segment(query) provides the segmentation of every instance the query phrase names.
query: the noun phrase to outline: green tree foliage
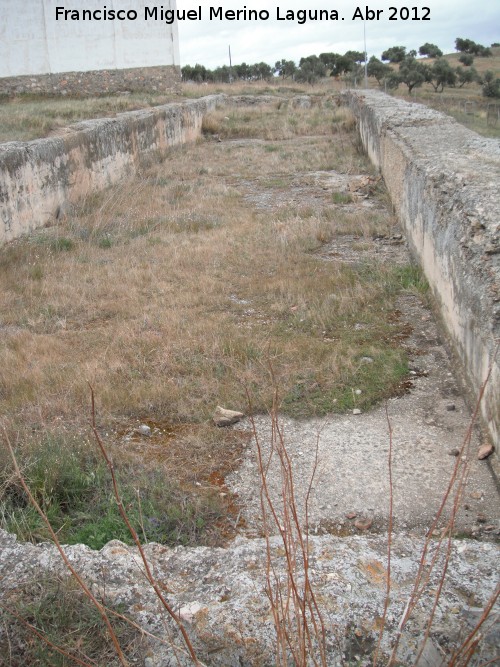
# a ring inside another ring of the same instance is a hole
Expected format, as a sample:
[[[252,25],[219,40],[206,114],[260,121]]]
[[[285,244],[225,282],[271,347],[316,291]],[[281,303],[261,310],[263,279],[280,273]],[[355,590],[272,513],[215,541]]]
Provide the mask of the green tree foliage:
[[[395,46],[388,49],[381,54],[381,59],[384,61],[388,61],[392,63],[401,63],[405,59],[406,55],[406,47],[402,46]]]
[[[295,62],[290,60],[283,59],[276,62],[274,68],[274,72],[284,79],[291,77],[293,78],[297,70]]]
[[[333,65],[331,72],[331,76],[342,76],[351,73],[355,70],[357,63],[348,56],[346,55],[339,55]]]
[[[463,66],[453,69],[442,56],[442,52],[435,44],[426,43],[419,47],[418,54],[435,59],[431,67],[418,60],[416,50],[407,51],[406,46],[393,46],[382,53],[381,60],[372,55],[367,64],[367,75],[376,79],[379,84],[383,81],[388,88],[396,88],[402,83],[408,87],[409,92],[426,82],[430,82],[436,91],[441,91],[447,86],[462,86],[475,82],[482,83],[486,96],[495,96],[496,84],[490,80],[481,81],[477,72],[472,66],[475,56],[491,56],[491,50],[469,39],[457,38],[454,47],[460,52],[459,61]],[[343,53],[327,52],[302,58],[298,67],[293,60],[280,59],[272,67],[263,62],[252,64],[243,63],[233,66],[231,71],[227,65],[210,70],[199,64],[193,67],[189,65],[182,67],[182,81],[194,81],[199,83],[211,81],[228,82],[231,78],[246,81],[270,80],[275,74],[283,79],[292,78],[312,84],[324,76],[342,77],[347,81],[354,81],[364,75],[361,63],[365,62],[366,54],[360,51],[350,50]],[[394,71],[387,63],[382,61],[399,64],[399,71]]]
[[[330,76],[338,77],[346,74],[350,72],[355,68],[356,62],[355,57],[361,55],[360,52],[350,51],[343,55],[336,53],[321,53],[319,58],[324,65]]]
[[[389,74],[385,80],[385,84],[387,88],[392,89],[397,89],[402,82],[402,80],[398,72],[392,71],[391,70],[391,74]]]
[[[490,57],[492,54],[491,49],[482,45],[478,44],[472,40],[468,39],[460,38],[456,38],[455,43],[455,49],[460,52],[479,56],[484,57]]]
[[[490,70],[487,70],[484,75],[483,80],[483,96],[491,98],[500,98],[500,78],[496,77],[494,73]]]
[[[358,64],[366,62],[365,61],[365,55],[364,53],[359,51],[349,50],[344,55],[344,57],[353,62]]]
[[[452,87],[455,86],[457,79],[457,73],[451,66],[447,60],[443,58],[440,58],[435,61],[430,69],[430,75],[427,80],[430,82],[433,87],[435,92],[442,92],[446,86]]]
[[[475,83],[480,83],[480,77],[477,71],[474,67],[457,67],[455,71],[457,76],[457,82],[460,89],[466,84]]]
[[[253,64],[242,63],[238,65],[233,65],[231,69],[226,65],[210,70],[199,64],[194,66],[187,65],[181,68],[182,77],[183,81],[193,81],[198,83],[209,82],[229,82],[231,78],[245,81],[260,80],[270,80],[273,76],[273,68],[265,62]],[[295,64],[291,61],[282,61],[287,63],[286,77],[293,75]]]
[[[404,60],[400,63],[398,72],[393,72],[387,79],[387,85],[391,88],[397,88],[400,83],[406,84],[409,94],[415,88],[420,86],[427,81],[431,81],[431,68],[423,63],[417,60],[415,51],[411,51],[405,56]]]
[[[420,47],[418,53],[422,56],[426,56],[430,58],[440,58],[443,56],[443,52],[435,45],[430,43],[426,43]]]
[[[251,80],[252,76],[252,66],[248,65],[248,64],[244,62],[240,64],[233,66],[233,77],[244,81]]]
[[[471,49],[475,44],[472,40],[463,38],[456,38],[455,43],[455,49],[460,52],[465,53],[471,53]]]
[[[481,57],[490,57],[493,55],[491,50],[490,48],[479,45],[478,44],[478,48],[477,55]]]
[[[459,57],[458,61],[464,65],[464,66],[468,67],[472,66],[472,65],[474,61],[474,56],[470,54],[466,53],[462,53]]]
[[[270,65],[264,62],[260,62],[252,66],[252,78],[256,80],[270,80],[273,75],[273,70]]]
[[[367,66],[367,72],[368,76],[376,79],[379,85],[386,78],[390,76],[393,72],[392,68],[388,65],[384,63],[375,56],[372,56],[369,60]]]
[[[204,65],[197,64],[193,67],[189,65],[182,67],[181,72],[183,81],[194,81],[198,83],[207,82],[205,81],[213,80],[212,72],[203,66]]]
[[[324,77],[326,74],[326,66],[318,56],[313,55],[305,58],[301,58],[298,71],[296,76],[296,80],[306,82],[312,84],[316,82],[320,78]]]
[[[229,83],[231,80],[231,72],[228,66],[225,65],[214,69],[212,73],[214,81],[222,83]]]
[[[424,82],[429,81],[431,76],[429,67],[416,59],[414,55],[408,54],[399,66],[399,72],[398,72],[401,82],[407,86],[409,94],[416,87],[420,87]]]
[[[327,69],[331,69],[331,68],[333,64],[339,56],[339,54],[332,52],[330,52],[320,53],[319,58],[323,63]]]

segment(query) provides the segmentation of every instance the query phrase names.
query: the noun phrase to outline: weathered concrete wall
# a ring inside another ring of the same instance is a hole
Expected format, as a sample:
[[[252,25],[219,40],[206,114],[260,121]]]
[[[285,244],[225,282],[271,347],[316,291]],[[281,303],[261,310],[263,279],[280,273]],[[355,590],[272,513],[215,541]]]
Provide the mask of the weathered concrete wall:
[[[410,104],[375,91],[349,91],[345,96],[357,119],[362,141],[372,161],[381,171],[391,196],[395,210],[405,227],[410,249],[426,275],[450,338],[477,396],[491,366],[492,372],[482,403],[482,413],[496,447],[500,446],[500,353],[494,358],[500,338],[500,146],[497,141],[484,138],[460,125],[451,118],[419,104]]]
[[[100,190],[116,182],[129,172],[133,172],[149,154],[164,153],[172,146],[194,140],[200,135],[203,116],[214,108],[225,97],[214,95],[197,100],[120,114],[116,118],[91,120],[72,125],[60,136],[28,142],[11,142],[0,144],[0,243],[13,239],[53,220],[66,202],[74,202],[91,192]]]
[[[177,21],[167,24],[159,11],[152,15],[146,11],[156,7],[143,0],[121,0],[104,6],[101,0],[86,0],[85,4],[65,15],[63,4],[52,0],[0,0],[0,94],[32,93],[93,95],[128,90],[169,90],[180,82],[180,65]],[[166,11],[176,10],[176,0],[165,0],[161,6]],[[83,18],[83,9],[87,12],[91,18]],[[78,20],[69,17],[78,15]]]
[[[158,14],[147,17],[146,8],[154,8],[156,4],[141,0],[117,0],[105,3],[100,0],[90,0],[73,4],[75,10],[67,15],[59,9],[70,9],[65,3],[52,0],[0,0],[0,77],[97,70],[180,65],[177,21],[168,25]],[[176,0],[163,0],[161,7],[165,10],[176,10]],[[117,12],[113,18],[110,12]],[[84,19],[84,9],[88,14]]]

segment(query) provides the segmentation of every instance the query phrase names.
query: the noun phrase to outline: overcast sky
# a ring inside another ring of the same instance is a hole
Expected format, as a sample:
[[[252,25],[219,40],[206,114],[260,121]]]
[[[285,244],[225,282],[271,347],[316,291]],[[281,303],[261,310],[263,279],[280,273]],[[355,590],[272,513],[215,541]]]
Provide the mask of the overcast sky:
[[[348,50],[363,50],[363,20],[352,20],[357,6],[364,12],[366,6],[373,10],[384,10],[377,20],[366,21],[367,54],[379,57],[382,51],[394,45],[402,45],[416,49],[426,42],[436,44],[446,53],[453,52],[455,37],[468,38],[487,46],[500,41],[500,0],[372,0],[358,5],[355,0],[273,0],[275,2],[226,0],[177,0],[177,8],[181,10],[202,7],[202,21],[178,21],[181,65],[199,63],[212,68],[228,63],[228,47],[231,47],[233,64],[263,62],[272,65],[283,58],[297,62],[304,56],[326,52],[343,53]],[[277,21],[277,9],[283,17],[288,11],[324,9],[337,10],[342,21],[308,21],[302,25],[295,21]],[[222,7],[223,11],[241,9],[267,10],[270,14],[268,21],[222,20],[209,18],[210,7]],[[414,17],[411,7],[418,7],[417,16],[424,17],[423,7],[430,8],[430,20],[389,20],[389,7],[410,8],[410,17]]]

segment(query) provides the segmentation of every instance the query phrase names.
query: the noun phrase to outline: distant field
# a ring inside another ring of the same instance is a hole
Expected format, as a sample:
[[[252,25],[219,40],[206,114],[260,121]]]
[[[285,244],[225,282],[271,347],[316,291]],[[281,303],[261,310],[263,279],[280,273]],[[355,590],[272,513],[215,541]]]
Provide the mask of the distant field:
[[[485,136],[500,138],[500,100],[482,96],[481,86],[477,84],[468,85],[461,88],[445,88],[443,92],[436,93],[430,84],[426,84],[413,91],[411,96],[407,96],[407,88],[401,85],[396,94],[408,100],[415,101],[427,105],[453,117],[460,123]],[[488,58],[475,58],[473,65],[482,76],[489,69],[494,72],[496,76],[500,76],[500,47],[492,48],[493,56]],[[459,66],[459,53],[452,53],[444,56],[454,68]],[[429,64],[433,64],[433,59],[428,59]]]
[[[328,78],[312,86],[291,81],[251,82],[231,84],[183,84],[180,95],[155,93],[134,93],[123,95],[78,99],[37,97],[25,95],[10,99],[0,98],[0,142],[13,141],[27,141],[56,134],[63,128],[73,123],[90,118],[112,117],[119,113],[221,92],[228,94],[274,94],[282,96],[305,93],[322,94],[345,89],[345,83]],[[461,88],[445,88],[444,93],[435,93],[429,83],[415,90],[408,98],[406,86],[400,86],[398,90],[390,93],[428,105],[452,116],[475,131],[486,136],[500,137],[500,100],[484,98],[479,84],[468,85]],[[481,75],[489,69],[500,77],[500,47],[495,47],[491,58],[475,58],[474,66]],[[459,65],[459,52],[444,56],[455,67]],[[369,79],[369,88],[378,88],[375,79]],[[430,65],[434,60],[428,59]]]
[[[418,89],[416,96],[401,96],[410,101],[414,101],[426,105],[453,117],[460,123],[472,130],[486,137],[500,138],[500,100],[492,100],[476,95],[470,90],[459,91],[455,89],[445,90],[443,94],[436,93],[422,89]],[[459,92],[464,93],[459,96]]]
[[[71,124],[87,119],[103,117],[113,117],[120,113],[204,96],[218,92],[237,94],[248,92],[252,94],[289,94],[293,92],[299,93],[312,90],[310,86],[295,84],[284,88],[280,81],[275,84],[250,83],[233,85],[217,84],[205,85],[183,84],[181,94],[141,93],[90,98],[42,97],[23,95],[10,99],[0,98],[0,142],[15,141],[27,141],[52,135]],[[315,88],[315,93],[328,86],[320,85]]]
[[[491,70],[495,72],[497,76],[500,75],[500,47],[492,47],[491,49],[493,56],[485,58],[475,56],[473,65],[480,74],[484,74],[487,70]],[[459,58],[461,54],[457,52],[458,53],[446,54],[444,57],[449,61],[451,65],[455,67],[460,65]],[[432,62],[431,58],[428,62]]]
[[[175,95],[131,93],[133,94],[80,99],[69,99],[65,97],[56,97],[52,98],[27,95],[20,96],[10,99],[0,99],[0,142],[13,141],[29,141],[34,139],[46,137],[71,124],[85,119],[104,117],[111,117],[119,113],[166,103],[179,99]]]

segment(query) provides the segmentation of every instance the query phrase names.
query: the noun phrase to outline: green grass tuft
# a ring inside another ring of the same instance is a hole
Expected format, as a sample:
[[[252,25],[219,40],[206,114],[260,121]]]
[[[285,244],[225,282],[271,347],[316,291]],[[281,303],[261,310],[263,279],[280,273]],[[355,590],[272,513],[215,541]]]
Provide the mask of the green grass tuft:
[[[347,204],[352,202],[352,198],[351,194],[347,193],[339,192],[334,192],[332,195],[332,199],[333,203],[338,205]]]
[[[102,460],[89,450],[46,435],[29,455],[25,454],[20,462],[30,490],[50,521],[61,542],[69,544],[83,543],[94,549],[99,549],[113,538],[132,545],[133,540],[119,513],[112,489],[108,471]],[[223,508],[216,495],[200,499],[187,493],[173,480],[167,480],[160,470],[141,469],[117,463],[116,469],[124,505],[133,526],[144,541],[154,541],[170,545],[189,545],[201,543],[206,526],[223,514]],[[0,487],[3,491],[0,501],[0,524],[5,530],[16,533],[20,539],[40,542],[50,538],[47,528],[19,485],[12,477],[10,467],[6,461],[0,470]]]

